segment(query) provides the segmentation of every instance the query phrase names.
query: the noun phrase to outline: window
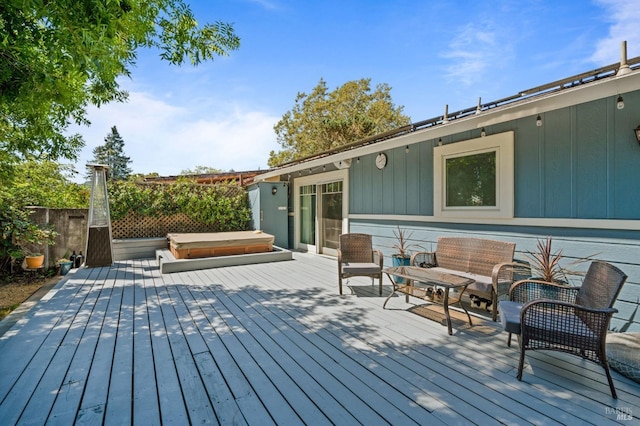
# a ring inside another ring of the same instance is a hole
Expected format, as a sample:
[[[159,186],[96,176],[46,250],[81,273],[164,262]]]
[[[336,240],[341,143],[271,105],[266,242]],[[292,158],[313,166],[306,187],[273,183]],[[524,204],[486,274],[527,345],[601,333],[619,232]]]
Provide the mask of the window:
[[[500,218],[513,217],[513,203],[514,173],[513,158],[514,140],[513,131],[500,134],[434,147],[434,216],[455,217],[465,217]]]
[[[496,151],[492,151],[470,155],[464,155],[445,159],[446,175],[446,182],[445,186],[446,192],[445,207],[472,207],[476,206],[491,207],[496,207]]]

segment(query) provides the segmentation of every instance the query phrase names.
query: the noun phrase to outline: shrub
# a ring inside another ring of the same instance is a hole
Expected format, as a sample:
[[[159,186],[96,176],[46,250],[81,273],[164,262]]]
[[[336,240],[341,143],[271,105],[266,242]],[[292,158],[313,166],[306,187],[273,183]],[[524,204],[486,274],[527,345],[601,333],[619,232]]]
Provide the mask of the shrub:
[[[170,184],[154,183],[138,183],[131,181],[110,181],[108,185],[111,220],[118,220],[123,218],[131,212],[141,216],[160,217],[183,213],[196,221],[209,225],[216,225],[222,231],[246,230],[250,220],[250,209],[246,189],[236,184],[218,184],[212,185],[198,184],[190,180],[182,179]]]

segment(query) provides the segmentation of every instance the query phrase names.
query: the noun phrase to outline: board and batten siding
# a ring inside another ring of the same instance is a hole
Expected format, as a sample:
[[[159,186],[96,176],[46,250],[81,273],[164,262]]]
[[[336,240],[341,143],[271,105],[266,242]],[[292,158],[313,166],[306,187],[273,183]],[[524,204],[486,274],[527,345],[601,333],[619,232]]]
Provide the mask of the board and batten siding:
[[[527,117],[486,127],[487,135],[511,131],[515,133],[515,171],[514,218],[640,219],[640,147],[631,130],[640,123],[640,91],[624,94],[627,107],[614,113],[615,105],[611,99],[603,99],[541,114],[544,125],[537,127],[533,118]],[[364,155],[352,163],[350,170],[350,214],[433,215],[433,149],[439,141],[431,139],[405,147],[384,150],[389,159],[387,167],[379,171],[375,166],[375,154]],[[442,138],[443,145],[480,137],[479,130],[463,132]]]
[[[629,277],[615,306],[619,310],[611,324],[612,329],[618,331],[640,331],[640,233],[637,223],[640,218],[640,147],[632,131],[640,122],[640,90],[623,94],[626,108],[617,111],[614,98],[610,97],[542,113],[543,126],[536,126],[535,117],[524,117],[485,127],[489,135],[513,130],[515,137],[514,166],[514,224],[509,221],[438,221],[433,216],[433,149],[440,141],[431,139],[407,146],[384,150],[389,159],[387,167],[379,171],[375,166],[375,154],[361,156],[350,166],[349,231],[373,234],[375,245],[385,253],[385,263],[389,265],[394,241],[393,230],[399,225],[413,232],[412,241],[428,250],[434,249],[438,236],[447,235],[475,236],[516,242],[516,257],[522,257],[534,249],[539,238],[553,236],[553,250],[561,250],[568,261],[591,255],[620,267]],[[480,130],[470,130],[443,137],[441,143],[446,144],[478,138]],[[602,226],[596,227],[564,226],[553,223],[555,219],[567,221],[599,220]],[[615,221],[617,226],[607,227],[607,220]],[[627,219],[633,221],[627,230],[624,224]],[[538,219],[548,220],[543,225]]]

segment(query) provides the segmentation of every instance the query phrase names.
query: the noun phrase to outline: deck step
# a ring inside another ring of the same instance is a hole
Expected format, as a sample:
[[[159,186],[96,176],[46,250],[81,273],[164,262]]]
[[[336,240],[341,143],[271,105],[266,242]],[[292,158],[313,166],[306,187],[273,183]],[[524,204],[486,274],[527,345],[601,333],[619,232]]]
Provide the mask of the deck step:
[[[168,273],[189,271],[214,268],[229,266],[263,263],[292,260],[292,252],[282,248],[274,246],[273,251],[268,252],[201,258],[193,259],[176,259],[169,249],[162,249],[156,250],[156,258],[162,274]]]

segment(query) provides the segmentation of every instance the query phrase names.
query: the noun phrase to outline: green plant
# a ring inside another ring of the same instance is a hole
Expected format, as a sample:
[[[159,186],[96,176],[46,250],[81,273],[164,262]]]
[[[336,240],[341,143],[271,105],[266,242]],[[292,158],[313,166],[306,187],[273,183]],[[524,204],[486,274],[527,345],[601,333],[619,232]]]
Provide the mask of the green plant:
[[[178,213],[185,214],[195,221],[208,225],[214,225],[219,231],[235,231],[248,229],[251,213],[246,189],[234,184],[217,184],[213,185],[199,184],[192,180],[184,178],[170,184],[141,184],[130,180],[124,181],[110,181],[108,185],[111,220],[119,220],[131,213],[141,216],[158,217],[174,215]]]
[[[28,255],[31,256],[40,254],[33,248],[44,244],[51,245],[55,244],[55,237],[58,235],[53,228],[41,228],[30,221],[28,212],[10,205],[2,205],[0,208],[0,225],[2,233],[2,246],[0,246],[0,255],[3,259],[3,268],[7,260],[20,258]]]
[[[67,249],[62,257],[63,258],[58,259],[57,262],[59,264],[64,263],[71,262],[70,257],[71,253],[70,250]]]
[[[55,239],[58,234],[53,227],[41,227],[28,220],[28,216],[17,215],[14,219],[11,234],[15,245],[9,254],[14,258],[18,258],[26,256],[38,256],[42,254],[37,250],[44,245],[55,245]]]
[[[397,226],[397,230],[394,230],[393,233],[396,239],[396,243],[392,247],[398,251],[393,256],[404,258],[409,258],[410,256],[409,251],[413,248],[420,247],[417,244],[409,243],[410,239],[414,232],[408,232]]]
[[[29,158],[15,164],[13,178],[5,182],[0,182],[4,191],[0,196],[19,209],[24,210],[24,206],[45,206],[51,208],[86,208],[89,204],[89,188],[71,181],[74,174],[71,166],[56,163],[38,158]]]

